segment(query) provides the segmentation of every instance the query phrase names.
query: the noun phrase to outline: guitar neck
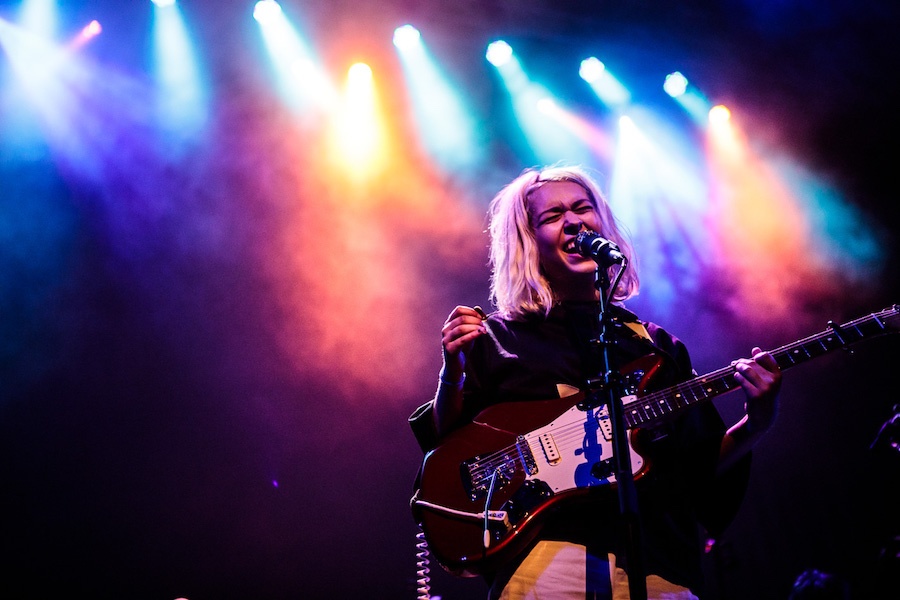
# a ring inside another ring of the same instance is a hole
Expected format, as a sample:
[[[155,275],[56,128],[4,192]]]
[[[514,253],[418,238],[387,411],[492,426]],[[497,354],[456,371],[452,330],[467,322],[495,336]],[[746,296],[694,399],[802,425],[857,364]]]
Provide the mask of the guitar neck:
[[[631,428],[645,426],[662,420],[692,406],[709,400],[740,387],[734,377],[735,371],[734,366],[728,366],[665,389],[649,393],[639,398],[624,402],[626,427]],[[770,351],[780,368],[784,370],[839,349],[844,349],[869,338],[896,331],[896,327],[889,326],[900,313],[900,304],[893,307],[840,325],[829,323],[829,329],[795,342]]]

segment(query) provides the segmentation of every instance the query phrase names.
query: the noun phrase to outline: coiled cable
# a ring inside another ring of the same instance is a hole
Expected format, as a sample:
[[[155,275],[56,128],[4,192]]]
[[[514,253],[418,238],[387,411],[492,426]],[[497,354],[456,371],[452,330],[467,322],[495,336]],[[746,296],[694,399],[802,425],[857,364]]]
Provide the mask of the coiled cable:
[[[427,542],[425,538],[424,533],[421,529],[416,536],[417,540],[416,547],[416,572],[417,600],[431,600],[430,585],[430,555]]]

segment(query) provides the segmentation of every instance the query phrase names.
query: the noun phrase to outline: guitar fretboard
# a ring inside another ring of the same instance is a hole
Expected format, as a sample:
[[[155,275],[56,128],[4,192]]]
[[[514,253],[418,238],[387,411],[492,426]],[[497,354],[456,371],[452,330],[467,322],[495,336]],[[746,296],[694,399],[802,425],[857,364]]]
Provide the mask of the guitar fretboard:
[[[729,366],[662,390],[652,392],[624,404],[625,421],[628,428],[638,427],[660,421],[693,405],[710,400],[740,386],[734,377],[735,369]],[[899,318],[900,306],[896,305],[888,309],[851,321],[842,325],[831,324],[829,329],[769,352],[782,370],[842,348],[847,348],[868,338],[897,331],[896,324],[890,322]]]

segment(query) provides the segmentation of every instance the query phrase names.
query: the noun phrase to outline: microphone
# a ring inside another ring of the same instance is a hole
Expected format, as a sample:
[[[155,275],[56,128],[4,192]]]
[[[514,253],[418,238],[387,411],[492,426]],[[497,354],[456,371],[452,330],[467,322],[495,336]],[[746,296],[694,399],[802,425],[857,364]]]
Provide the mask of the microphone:
[[[575,248],[578,254],[586,258],[590,258],[603,268],[607,268],[615,264],[621,264],[625,262],[626,258],[615,243],[602,237],[598,234],[590,230],[578,232],[575,241]]]

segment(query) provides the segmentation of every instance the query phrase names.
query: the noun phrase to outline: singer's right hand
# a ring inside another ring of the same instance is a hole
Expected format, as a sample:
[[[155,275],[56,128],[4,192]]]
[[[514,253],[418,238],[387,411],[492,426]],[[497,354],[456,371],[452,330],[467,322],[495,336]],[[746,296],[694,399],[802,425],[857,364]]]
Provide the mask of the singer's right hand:
[[[471,350],[476,338],[487,332],[484,322],[484,312],[478,307],[457,306],[448,317],[442,328],[442,343],[444,358],[444,378],[454,381],[461,380],[465,367],[465,353]]]

